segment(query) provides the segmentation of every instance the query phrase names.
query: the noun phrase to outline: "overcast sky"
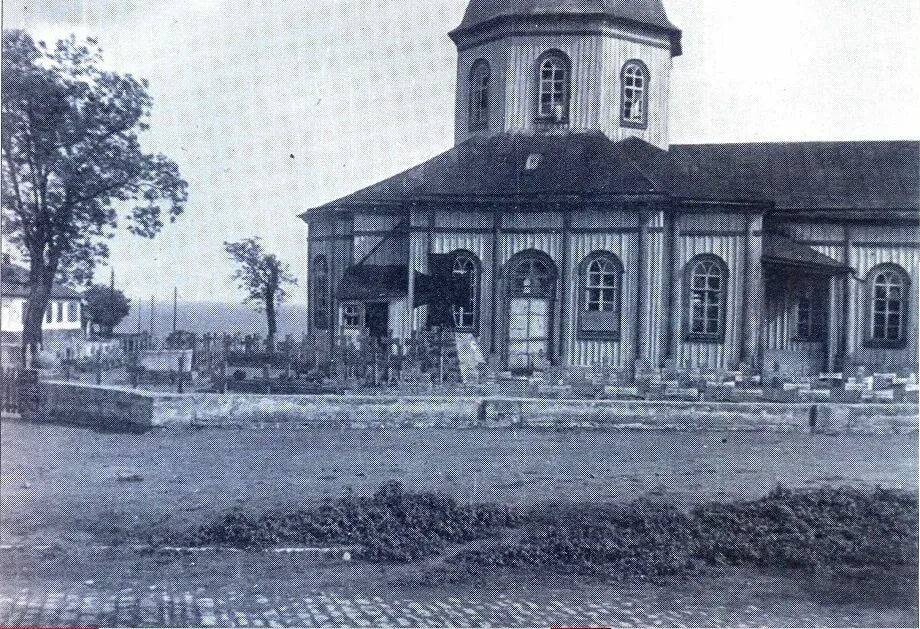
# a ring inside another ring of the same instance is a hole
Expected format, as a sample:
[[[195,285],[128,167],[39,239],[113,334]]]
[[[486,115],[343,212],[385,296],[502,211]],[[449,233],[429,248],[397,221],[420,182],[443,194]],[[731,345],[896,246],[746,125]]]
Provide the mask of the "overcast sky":
[[[403,170],[452,146],[456,49],[445,33],[458,25],[467,0],[3,0],[5,28],[24,27],[47,40],[73,33],[98,37],[108,66],[149,79],[155,106],[147,146],[175,158],[191,187],[186,214],[153,241],[119,235],[112,246],[117,282],[131,296],[169,298],[176,284],[183,299],[238,300],[221,242],[258,234],[303,277],[306,231],[296,214]],[[674,61],[670,130],[672,143],[811,140],[920,140],[920,1],[908,0],[664,0],[671,20],[684,30],[684,55]],[[302,287],[292,297],[304,301]]]

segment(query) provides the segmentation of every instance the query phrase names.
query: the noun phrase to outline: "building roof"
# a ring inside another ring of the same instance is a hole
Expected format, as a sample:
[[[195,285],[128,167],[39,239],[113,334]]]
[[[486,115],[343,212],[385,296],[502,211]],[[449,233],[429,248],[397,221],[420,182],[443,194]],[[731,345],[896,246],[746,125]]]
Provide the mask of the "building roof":
[[[920,142],[822,142],[674,145],[670,151],[689,177],[697,169],[711,177],[720,189],[716,193],[730,192],[744,196],[770,199],[780,210],[905,210],[920,209]]]
[[[847,265],[816,250],[806,245],[796,242],[785,235],[773,232],[766,232],[764,235],[762,257],[764,262],[799,269],[807,269],[827,274],[846,274],[850,269]]]
[[[28,298],[30,292],[29,271],[19,265],[3,263],[0,267],[0,294],[5,297],[15,297]],[[51,298],[58,299],[80,299],[81,295],[76,291],[61,284],[56,283],[52,285]]]
[[[363,206],[426,201],[528,199],[545,201],[566,197],[599,198],[628,195],[660,195],[695,201],[774,205],[777,209],[794,211],[816,209],[863,212],[883,209],[920,211],[920,142],[873,142],[677,145],[666,152],[634,137],[616,143],[597,131],[541,134],[498,134],[488,137],[476,136],[420,165],[314,210],[323,211]],[[312,211],[301,216],[307,220]]]
[[[471,0],[460,26],[451,33],[452,37],[486,25],[508,19],[537,18],[568,16],[588,16],[640,25],[649,28],[666,32],[670,35],[672,42],[672,53],[676,56],[681,54],[681,31],[669,21],[662,0]]]

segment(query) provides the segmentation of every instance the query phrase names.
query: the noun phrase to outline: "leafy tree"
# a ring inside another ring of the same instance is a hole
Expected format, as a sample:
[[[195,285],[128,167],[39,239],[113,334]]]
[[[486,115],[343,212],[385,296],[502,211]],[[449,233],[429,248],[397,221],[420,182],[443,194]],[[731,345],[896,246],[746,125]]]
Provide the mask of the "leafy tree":
[[[83,294],[85,304],[83,310],[86,317],[91,323],[99,327],[101,333],[111,336],[117,326],[130,312],[131,300],[120,290],[101,285],[93,284]]]
[[[72,36],[49,47],[20,29],[2,32],[2,209],[5,235],[28,259],[31,290],[26,307],[22,346],[34,350],[42,340],[42,320],[54,278],[77,283],[89,282],[96,262],[109,256],[106,242],[121,221],[130,233],[151,239],[160,231],[166,218],[171,222],[182,213],[187,197],[187,186],[174,162],[162,155],[143,152],[138,135],[147,129],[152,104],[146,81],[100,69],[101,52],[92,38],[81,44]]]
[[[265,252],[259,237],[254,237],[235,242],[224,242],[224,249],[237,266],[233,278],[238,281],[240,289],[247,292],[247,296],[242,303],[255,303],[259,311],[264,311],[267,317],[268,334],[266,343],[272,352],[277,331],[277,306],[285,300],[287,296],[285,285],[296,285],[297,281],[290,271],[289,265],[281,261],[276,255]]]

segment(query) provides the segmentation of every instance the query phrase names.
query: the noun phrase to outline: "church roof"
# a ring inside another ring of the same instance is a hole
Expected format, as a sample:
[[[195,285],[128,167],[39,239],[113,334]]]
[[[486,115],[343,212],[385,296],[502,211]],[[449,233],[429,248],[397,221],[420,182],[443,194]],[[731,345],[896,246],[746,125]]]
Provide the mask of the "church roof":
[[[669,21],[662,0],[470,0],[467,10],[460,26],[451,33],[452,36],[469,31],[484,25],[505,19],[554,17],[575,15],[597,17],[635,24],[669,33],[672,40],[672,52],[676,56],[681,54],[681,31]]]
[[[872,141],[867,142],[817,142],[673,145],[670,151],[691,177],[697,168],[712,178],[719,187],[714,193],[730,193],[771,200],[779,210],[903,210],[920,209],[920,141]]]
[[[666,152],[634,137],[615,143],[599,131],[558,134],[499,134],[488,137],[476,136],[420,165],[316,209],[322,211],[352,207],[428,201],[495,200],[508,199],[546,201],[571,197],[594,198],[630,195],[659,195],[688,200],[772,205],[781,210],[920,210],[918,171],[920,167],[920,142],[875,142],[677,145]]]

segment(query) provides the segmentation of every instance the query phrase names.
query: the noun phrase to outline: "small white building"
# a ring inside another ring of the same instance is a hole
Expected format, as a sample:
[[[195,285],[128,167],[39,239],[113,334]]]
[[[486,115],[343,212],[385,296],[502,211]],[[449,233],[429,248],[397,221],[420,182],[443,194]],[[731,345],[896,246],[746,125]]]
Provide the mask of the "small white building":
[[[28,270],[11,262],[8,258],[4,255],[0,276],[0,336],[2,340],[3,363],[15,362],[14,357],[18,356],[21,346],[26,303],[30,291]],[[55,347],[69,345],[72,339],[84,337],[81,312],[82,307],[80,294],[71,288],[54,283],[43,323],[43,339],[46,349],[54,351]]]

